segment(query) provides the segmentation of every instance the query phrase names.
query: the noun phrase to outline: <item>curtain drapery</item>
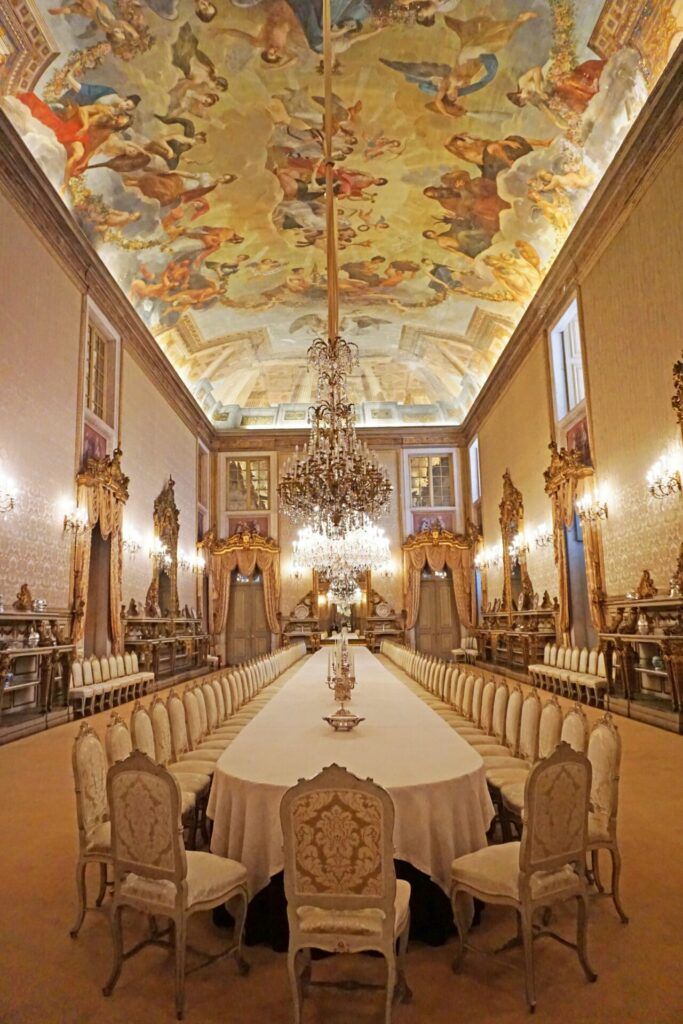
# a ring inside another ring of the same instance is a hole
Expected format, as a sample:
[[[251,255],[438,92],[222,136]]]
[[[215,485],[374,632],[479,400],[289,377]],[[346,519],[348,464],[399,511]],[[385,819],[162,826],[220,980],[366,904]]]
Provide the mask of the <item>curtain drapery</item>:
[[[111,538],[110,555],[109,594],[112,653],[118,654],[123,652],[123,625],[121,619],[122,585],[122,564],[123,558],[122,539],[123,510],[127,496],[127,479],[120,472],[120,452],[117,448],[112,458],[106,457],[101,460],[89,460],[88,469],[78,476],[77,505],[87,513],[86,527],[76,536],[74,556],[74,578],[73,601],[74,615],[72,631],[72,642],[79,643],[84,636],[86,610],[89,580],[92,531],[99,524],[103,539]]]
[[[265,611],[267,624],[272,633],[279,634],[280,628],[278,617],[280,578],[279,548],[247,545],[238,547],[231,544],[229,539],[225,549],[211,552],[209,564],[211,576],[210,595],[211,599],[210,618],[213,635],[221,635],[226,628],[229,604],[232,572],[236,569],[245,576],[252,576],[257,567],[261,572],[263,577]]]
[[[443,571],[445,566],[451,570],[455,600],[460,622],[467,628],[471,627],[471,552],[469,546],[455,546],[449,543],[439,543],[437,539],[434,543],[404,548],[407,585],[406,596],[406,629],[412,629],[416,625],[419,608],[421,575],[426,563],[432,571]]]

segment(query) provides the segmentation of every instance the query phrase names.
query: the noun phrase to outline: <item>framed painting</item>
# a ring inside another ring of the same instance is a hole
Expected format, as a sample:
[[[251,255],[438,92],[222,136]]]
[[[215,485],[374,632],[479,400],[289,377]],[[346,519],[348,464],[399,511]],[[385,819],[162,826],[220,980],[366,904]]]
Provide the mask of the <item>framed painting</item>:
[[[584,416],[567,429],[566,440],[566,445],[568,449],[575,449],[579,454],[584,465],[588,466],[592,466],[592,462],[587,423],[587,418]]]
[[[85,468],[89,459],[92,458],[101,459],[105,457],[107,453],[107,438],[93,427],[90,423],[84,422],[82,457],[82,467]]]

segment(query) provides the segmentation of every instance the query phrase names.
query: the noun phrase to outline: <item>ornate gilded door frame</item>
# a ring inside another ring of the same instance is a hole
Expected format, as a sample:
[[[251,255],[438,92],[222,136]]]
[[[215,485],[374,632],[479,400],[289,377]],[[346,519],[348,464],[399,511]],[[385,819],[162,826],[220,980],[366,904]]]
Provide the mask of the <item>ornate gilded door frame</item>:
[[[499,506],[499,521],[501,530],[502,548],[503,582],[502,607],[507,612],[510,624],[512,624],[512,614],[514,610],[512,598],[512,560],[509,549],[516,535],[524,532],[524,508],[522,494],[513,484],[509,469],[506,469],[503,475],[503,496]],[[526,552],[522,551],[518,555],[521,572],[523,593],[531,598],[533,594],[533,587],[528,572],[526,557]]]

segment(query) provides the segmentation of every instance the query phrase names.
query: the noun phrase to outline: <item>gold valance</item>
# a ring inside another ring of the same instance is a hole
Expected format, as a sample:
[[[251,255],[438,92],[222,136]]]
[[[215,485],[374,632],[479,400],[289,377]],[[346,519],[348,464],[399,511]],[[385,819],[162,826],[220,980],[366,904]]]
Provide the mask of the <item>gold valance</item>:
[[[471,626],[471,556],[472,542],[469,538],[435,526],[414,535],[410,535],[403,546],[406,585],[406,628],[411,630],[415,626],[419,610],[421,573],[426,563],[434,571],[443,571],[446,566],[451,569],[456,606],[461,623],[467,627]]]
[[[212,633],[217,636],[225,631],[230,597],[231,574],[236,569],[245,576],[252,576],[256,568],[262,572],[264,584],[264,598],[266,618],[270,631],[276,634],[280,632],[278,616],[280,589],[280,548],[272,538],[246,531],[221,540],[215,538],[213,531],[208,531],[202,543],[206,554],[209,571],[209,618]]]
[[[120,609],[122,598],[122,535],[123,509],[128,497],[128,478],[121,469],[122,450],[117,447],[111,456],[88,458],[85,469],[76,476],[78,507],[87,512],[87,527],[78,534],[75,542],[73,604],[74,612],[72,639],[76,644],[83,638],[89,580],[92,531],[98,523],[103,539],[111,537],[110,556],[110,615],[112,650],[115,654],[123,652],[123,628],[120,616]]]

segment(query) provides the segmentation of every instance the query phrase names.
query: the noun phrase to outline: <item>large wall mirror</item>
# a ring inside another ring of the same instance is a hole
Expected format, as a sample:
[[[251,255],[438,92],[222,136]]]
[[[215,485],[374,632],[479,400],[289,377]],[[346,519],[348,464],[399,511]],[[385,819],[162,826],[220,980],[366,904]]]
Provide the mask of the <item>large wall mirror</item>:
[[[154,533],[158,548],[153,558],[153,575],[147,598],[148,609],[156,605],[164,618],[179,615],[179,602],[177,586],[179,513],[175,500],[173,478],[170,476],[154,503]]]
[[[533,587],[528,573],[526,556],[527,550],[524,538],[524,508],[522,495],[512,482],[509,469],[503,475],[503,495],[499,508],[502,545],[503,567],[503,609],[511,614],[515,610],[533,607]]]

